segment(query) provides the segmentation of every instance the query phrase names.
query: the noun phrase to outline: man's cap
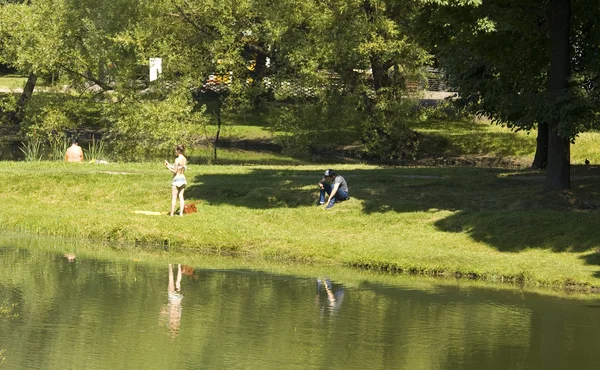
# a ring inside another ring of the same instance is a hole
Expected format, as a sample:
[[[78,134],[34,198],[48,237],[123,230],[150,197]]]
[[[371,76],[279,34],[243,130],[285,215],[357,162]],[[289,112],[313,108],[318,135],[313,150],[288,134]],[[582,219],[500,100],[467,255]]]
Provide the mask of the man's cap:
[[[329,169],[325,171],[324,176],[327,177],[335,176],[335,172],[331,169]]]

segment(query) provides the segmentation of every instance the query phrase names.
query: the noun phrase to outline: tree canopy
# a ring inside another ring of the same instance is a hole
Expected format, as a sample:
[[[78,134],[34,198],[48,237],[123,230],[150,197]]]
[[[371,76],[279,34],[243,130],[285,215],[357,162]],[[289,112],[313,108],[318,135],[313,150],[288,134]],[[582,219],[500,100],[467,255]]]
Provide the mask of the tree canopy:
[[[568,167],[569,157],[568,144],[576,139],[577,135],[599,125],[598,85],[600,78],[597,59],[599,42],[598,29],[593,22],[600,14],[596,3],[588,0],[557,1],[490,0],[486,1],[431,1],[421,14],[421,27],[425,30],[422,40],[448,73],[454,86],[458,88],[462,98],[474,112],[491,117],[494,121],[517,129],[529,131],[539,127],[538,146],[539,162],[533,165],[539,168],[545,167],[547,159],[549,168],[547,186],[551,190],[568,188]],[[547,151],[553,140],[562,141],[560,148],[553,147]],[[552,157],[561,163],[551,169],[554,163]],[[566,65],[562,70],[557,69],[561,63]],[[563,29],[564,37],[559,36]]]
[[[234,110],[279,101],[277,127],[292,133],[280,139],[291,149],[300,151],[321,145],[328,132],[345,132],[345,140],[363,142],[368,155],[379,158],[397,158],[410,153],[417,139],[403,123],[411,110],[406,83],[423,77],[425,66],[432,65],[442,68],[460,93],[460,99],[471,111],[518,130],[538,130],[538,156],[533,164],[541,169],[548,163],[548,189],[568,188],[569,144],[582,132],[597,127],[600,103],[600,28],[596,24],[600,10],[593,0],[309,0],[305,1],[241,0],[236,2],[212,0],[199,3],[183,0],[132,1],[48,0],[14,1],[0,1],[0,61],[30,76],[21,100],[3,107],[27,133],[35,130],[49,132],[91,124],[102,129],[120,154],[130,159],[142,158],[181,140],[196,141],[198,128],[207,124],[203,113],[212,98],[220,109]],[[67,104],[49,99],[37,104],[28,103],[38,77],[55,79],[57,89],[68,87]],[[148,59],[162,57],[164,66],[160,80],[148,80]],[[211,87],[211,76],[218,76],[220,88]],[[164,145],[156,142],[157,132],[168,139]],[[291,85],[299,88],[300,94],[285,89]]]

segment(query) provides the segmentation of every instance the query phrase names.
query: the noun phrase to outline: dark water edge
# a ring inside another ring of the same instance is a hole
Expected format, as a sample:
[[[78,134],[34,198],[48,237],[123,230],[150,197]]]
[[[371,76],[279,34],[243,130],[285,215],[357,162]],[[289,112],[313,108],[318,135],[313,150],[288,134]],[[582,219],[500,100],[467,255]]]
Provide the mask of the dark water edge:
[[[258,263],[237,258],[174,255],[163,250],[88,244],[81,241],[5,233],[0,239],[0,305],[17,304],[9,315],[0,316],[0,346],[6,359],[1,369],[160,369],[169,368],[316,369],[329,368],[352,369],[597,369],[600,358],[596,343],[600,336],[600,300],[590,295],[543,294],[505,286],[419,277],[386,275],[322,266],[295,266]],[[182,267],[179,289],[170,289],[177,281],[179,263]]]

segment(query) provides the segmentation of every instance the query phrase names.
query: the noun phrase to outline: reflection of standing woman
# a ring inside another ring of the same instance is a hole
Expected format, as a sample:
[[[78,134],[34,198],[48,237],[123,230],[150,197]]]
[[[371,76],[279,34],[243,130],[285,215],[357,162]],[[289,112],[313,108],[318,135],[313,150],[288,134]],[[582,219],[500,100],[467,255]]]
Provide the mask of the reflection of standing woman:
[[[187,160],[183,154],[185,149],[184,145],[176,145],[175,152],[177,157],[172,165],[167,161],[165,160],[166,167],[173,173],[172,184],[172,196],[170,216],[174,216],[177,199],[179,196],[180,204],[180,216],[183,216],[184,204],[184,192],[186,183],[186,179],[184,173],[186,168]]]
[[[181,303],[183,296],[181,293],[181,289],[182,269],[179,263],[177,267],[177,278],[175,281],[172,265],[169,263],[168,279],[168,303],[161,311],[161,321],[165,320],[170,331],[173,336],[177,336],[180,327],[182,312],[182,307]]]

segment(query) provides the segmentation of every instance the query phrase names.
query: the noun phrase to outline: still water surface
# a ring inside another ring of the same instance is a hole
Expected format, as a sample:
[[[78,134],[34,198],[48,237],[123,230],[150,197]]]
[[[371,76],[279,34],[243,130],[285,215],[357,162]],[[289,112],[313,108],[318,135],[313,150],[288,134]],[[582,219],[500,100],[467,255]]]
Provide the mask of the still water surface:
[[[422,287],[378,285],[367,281],[349,286],[340,281],[331,281],[324,276],[306,277],[284,276],[252,270],[216,270],[176,264],[150,264],[79,257],[71,261],[62,254],[6,246],[0,249],[0,302],[6,307],[16,303],[12,316],[0,315],[0,344],[5,360],[0,369],[409,369],[600,369],[600,305],[597,301],[562,299],[514,291],[502,291],[454,286]]]

